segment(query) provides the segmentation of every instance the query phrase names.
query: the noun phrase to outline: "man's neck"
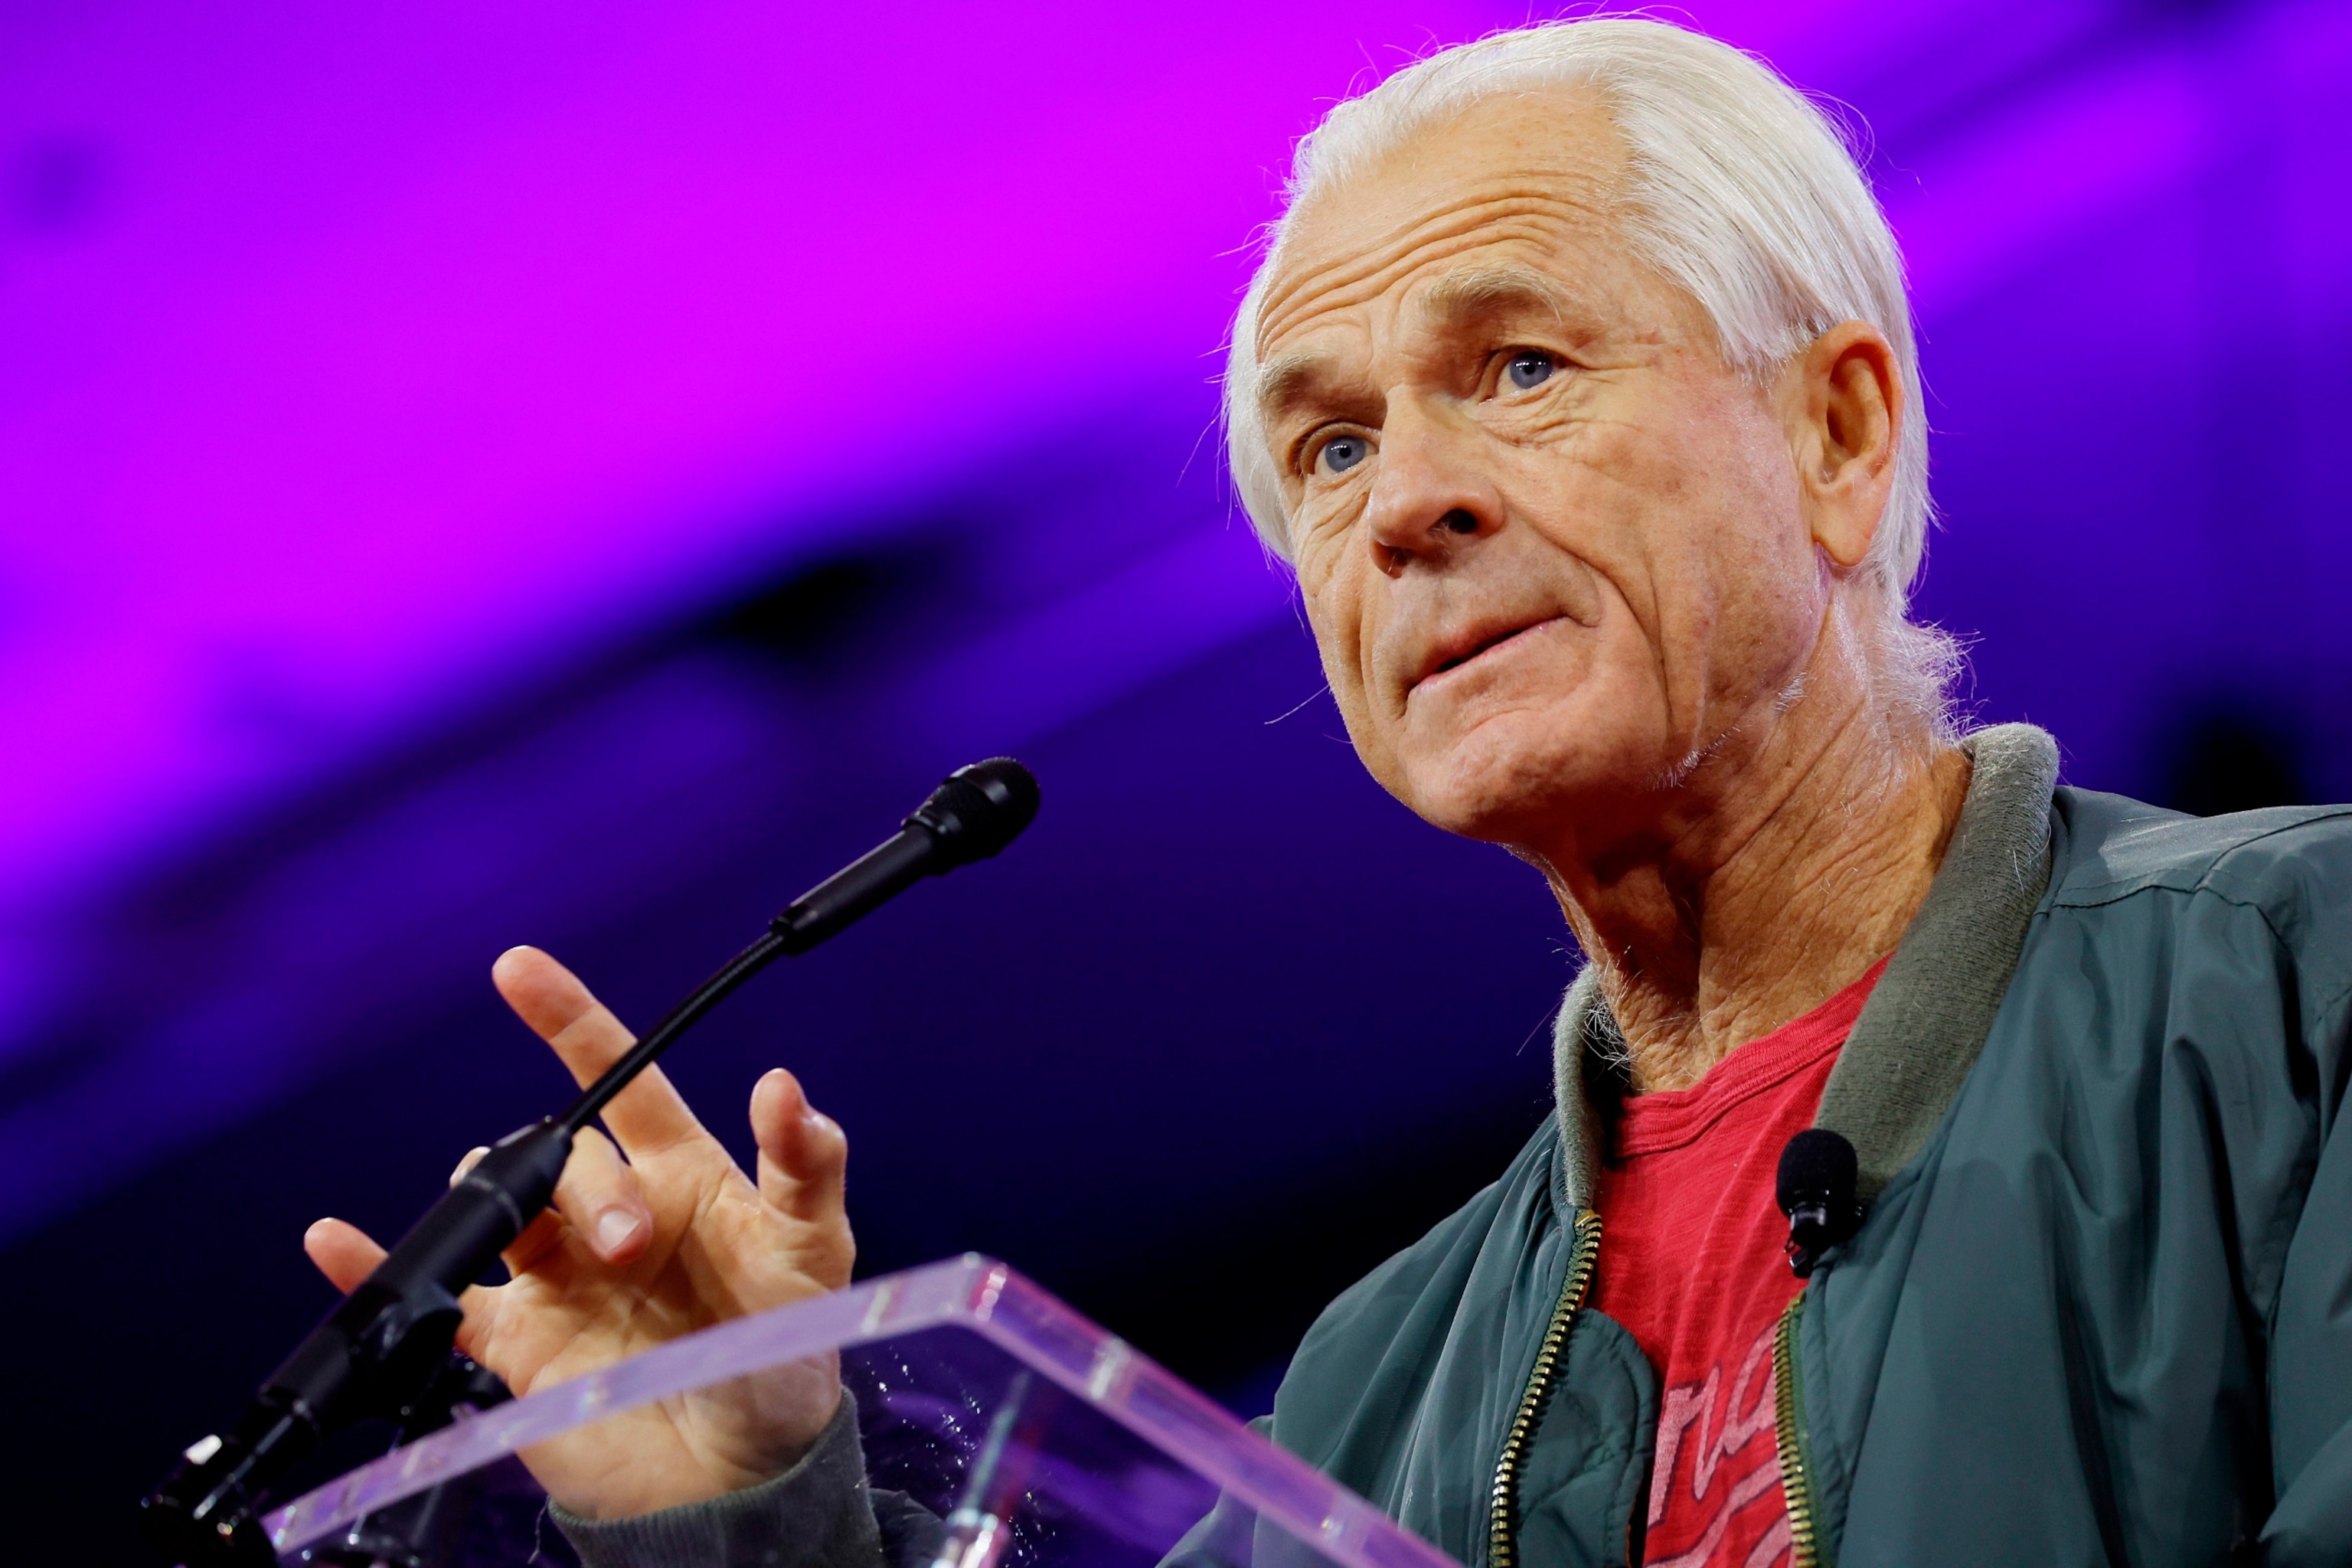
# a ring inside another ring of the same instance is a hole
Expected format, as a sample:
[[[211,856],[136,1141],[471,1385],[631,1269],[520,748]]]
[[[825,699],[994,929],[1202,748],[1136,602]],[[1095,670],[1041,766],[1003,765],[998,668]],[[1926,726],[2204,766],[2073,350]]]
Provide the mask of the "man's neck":
[[[1602,989],[1629,1048],[1635,1091],[1687,1088],[1728,1053],[1813,1009],[1891,951],[1925,898],[1966,797],[1970,764],[1958,749],[1937,743],[1923,723],[1877,710],[1854,692],[1823,702],[1809,692],[1748,755],[1718,754],[1663,796],[1647,832],[1618,838],[1601,854],[1538,857],[1585,952],[1601,967]]]

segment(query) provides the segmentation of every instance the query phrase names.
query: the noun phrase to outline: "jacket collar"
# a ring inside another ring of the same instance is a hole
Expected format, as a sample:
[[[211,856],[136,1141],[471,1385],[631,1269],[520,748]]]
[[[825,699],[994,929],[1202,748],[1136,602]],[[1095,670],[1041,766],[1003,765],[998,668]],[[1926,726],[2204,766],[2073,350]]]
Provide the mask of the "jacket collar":
[[[2059,764],[2055,743],[2047,732],[2028,724],[2007,724],[1978,731],[1961,743],[1974,763],[1961,816],[1931,887],[1867,1001],[1829,1078],[1816,1121],[1854,1144],[1860,1167],[1859,1195],[1867,1202],[1923,1149],[1978,1057],[2014,972],[2031,919],[2047,886],[2051,866],[2051,803]],[[1599,968],[1589,964],[1571,984],[1554,1025],[1554,1073],[1559,1140],[1553,1195],[1564,1217],[1593,1205],[1608,1115],[1623,1095],[1626,1061],[1623,1041],[1601,994]]]

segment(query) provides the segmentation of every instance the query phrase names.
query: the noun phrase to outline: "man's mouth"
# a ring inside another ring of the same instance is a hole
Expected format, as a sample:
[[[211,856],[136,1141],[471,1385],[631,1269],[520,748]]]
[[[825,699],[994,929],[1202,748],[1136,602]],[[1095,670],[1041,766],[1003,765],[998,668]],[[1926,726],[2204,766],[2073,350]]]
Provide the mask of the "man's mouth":
[[[1490,652],[1530,632],[1550,624],[1557,616],[1496,630],[1473,633],[1433,650],[1435,657],[1416,685],[1443,676],[1470,664]]]
[[[1481,641],[1464,653],[1442,661],[1436,672],[1441,674],[1459,667],[1530,629],[1530,627],[1520,627]]]

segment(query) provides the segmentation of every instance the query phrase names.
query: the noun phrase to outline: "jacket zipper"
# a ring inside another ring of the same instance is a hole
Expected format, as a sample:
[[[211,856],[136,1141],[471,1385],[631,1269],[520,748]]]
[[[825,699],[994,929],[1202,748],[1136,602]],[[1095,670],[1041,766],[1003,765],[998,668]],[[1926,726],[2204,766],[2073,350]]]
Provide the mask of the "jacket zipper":
[[[1798,1331],[1805,1298],[1801,1290],[1791,1300],[1778,1322],[1774,1346],[1775,1417],[1776,1446],[1791,1540],[1790,1568],[1818,1568],[1820,1562],[1816,1519],[1804,1448],[1803,1416],[1797,1366]]]
[[[1570,1255],[1562,1287],[1497,1463],[1491,1494],[1487,1568],[1515,1568],[1518,1490],[1526,1453],[1543,1406],[1558,1379],[1566,1339],[1587,1294],[1594,1268],[1602,1225],[1597,1212],[1583,1208],[1575,1216]]]

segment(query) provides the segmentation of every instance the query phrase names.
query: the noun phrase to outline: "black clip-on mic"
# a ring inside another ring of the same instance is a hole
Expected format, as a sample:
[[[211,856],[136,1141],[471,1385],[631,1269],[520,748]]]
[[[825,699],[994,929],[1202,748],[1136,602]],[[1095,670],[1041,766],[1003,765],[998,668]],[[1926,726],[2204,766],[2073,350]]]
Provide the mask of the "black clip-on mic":
[[[1853,1145],[1839,1133],[1817,1126],[1797,1133],[1785,1146],[1778,1165],[1776,1194],[1778,1205],[1790,1220],[1790,1236],[1786,1248],[1792,1272],[1801,1279],[1809,1278],[1825,1249],[1851,1237],[1860,1226],[1864,1208],[1856,1199],[1859,1163]]]
[[[456,1293],[476,1279],[550,1203],[576,1134],[688,1027],[772,960],[812,949],[919,880],[997,854],[1033,821],[1041,798],[1034,778],[1018,762],[1000,757],[959,769],[905,821],[900,832],[783,910],[763,932],[674,1008],[560,1116],[521,1128],[500,1141],[436,1203],[356,1289],[325,1319],[263,1384],[242,1418],[226,1436],[202,1439],[140,1508],[152,1542],[184,1568],[260,1568],[278,1561],[259,1521],[271,1487],[334,1430],[407,1405],[446,1364],[462,1316]]]

